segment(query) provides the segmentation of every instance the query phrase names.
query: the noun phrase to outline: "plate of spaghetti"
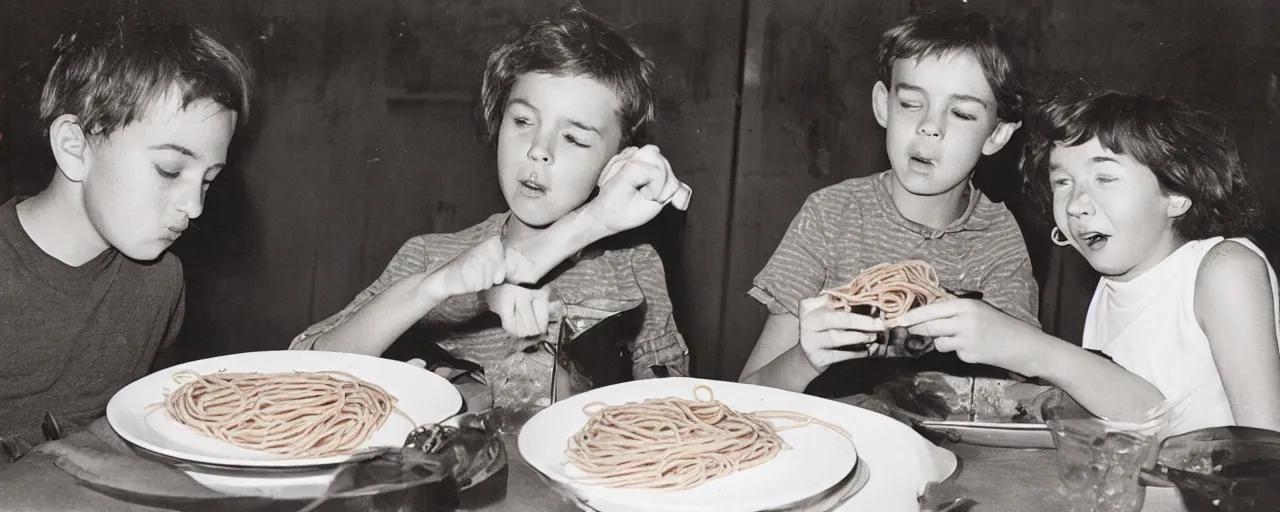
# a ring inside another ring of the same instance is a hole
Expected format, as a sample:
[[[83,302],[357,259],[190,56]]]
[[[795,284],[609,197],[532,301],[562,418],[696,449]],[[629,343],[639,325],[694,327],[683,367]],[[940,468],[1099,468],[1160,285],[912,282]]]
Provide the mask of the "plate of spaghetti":
[[[456,413],[462,407],[461,395],[447,380],[431,372],[403,362],[361,355],[320,351],[268,351],[228,355],[183,364],[148,375],[117,392],[107,406],[107,420],[120,436],[137,447],[168,457],[201,464],[232,467],[300,468],[339,464],[370,448],[403,446],[406,435],[419,424],[438,422]]]
[[[670,378],[626,383],[593,390],[552,405],[531,418],[520,432],[518,447],[525,460],[551,480],[568,487],[597,510],[604,504],[621,505],[621,509],[679,511],[712,510],[764,510],[787,506],[826,492],[854,472],[859,456],[849,432],[841,426],[792,409],[786,401],[763,399],[753,386],[684,378]]]

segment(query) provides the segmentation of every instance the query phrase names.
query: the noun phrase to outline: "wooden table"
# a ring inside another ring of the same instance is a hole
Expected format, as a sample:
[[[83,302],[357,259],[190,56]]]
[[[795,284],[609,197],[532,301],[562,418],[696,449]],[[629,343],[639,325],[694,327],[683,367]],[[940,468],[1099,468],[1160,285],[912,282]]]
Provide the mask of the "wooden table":
[[[974,511],[1007,512],[1039,511],[1044,512],[1073,512],[1058,494],[1053,450],[995,448],[961,444],[943,446],[955,453],[961,461],[961,471],[954,482],[979,504]],[[18,462],[0,467],[0,510],[76,512],[155,511],[160,509],[141,507],[113,499],[78,485],[77,481],[55,466],[50,455],[34,452]],[[494,512],[538,511],[557,512],[577,512],[577,508],[552,491],[521,458],[515,444],[515,436],[508,436],[507,441],[509,464],[506,499],[478,510]],[[1172,489],[1149,489],[1145,511],[1158,512],[1183,510]],[[86,430],[73,436],[94,435]]]

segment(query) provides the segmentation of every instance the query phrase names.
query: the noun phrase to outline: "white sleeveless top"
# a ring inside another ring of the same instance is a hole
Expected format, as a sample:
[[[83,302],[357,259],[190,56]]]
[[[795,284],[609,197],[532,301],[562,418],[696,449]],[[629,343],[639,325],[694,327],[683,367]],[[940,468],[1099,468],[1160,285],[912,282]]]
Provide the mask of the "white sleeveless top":
[[[1197,321],[1194,309],[1195,282],[1202,258],[1224,238],[1216,237],[1186,243],[1152,268],[1128,282],[1119,282],[1103,277],[1096,290],[1087,315],[1083,338],[1083,348],[1100,350],[1129,371],[1142,377],[1159,389],[1170,404],[1168,423],[1161,438],[1204,428],[1236,424],[1206,336]],[[1280,312],[1276,273],[1268,263],[1273,305],[1278,319]],[[1237,242],[1253,250],[1265,259],[1261,250],[1245,238],[1232,238]],[[1276,332],[1280,340],[1280,322]]]

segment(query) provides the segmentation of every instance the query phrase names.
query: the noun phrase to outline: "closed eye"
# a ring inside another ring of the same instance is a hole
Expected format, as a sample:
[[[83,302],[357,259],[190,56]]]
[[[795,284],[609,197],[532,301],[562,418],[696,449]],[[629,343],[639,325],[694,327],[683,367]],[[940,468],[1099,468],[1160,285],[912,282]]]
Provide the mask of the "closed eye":
[[[158,174],[165,178],[170,179],[175,179],[180,176],[180,172],[171,172],[166,170],[156,164],[155,168]]]
[[[583,148],[589,148],[590,146],[584,143],[571,134],[565,134],[564,139],[571,144]]]
[[[902,101],[904,102],[900,102],[900,106],[903,108],[908,109],[915,109],[920,108],[920,104],[908,102]]]
[[[959,110],[953,110],[952,113],[957,117],[963,120],[969,121],[976,120],[976,116],[971,115]]]
[[[518,117],[513,119],[514,124],[519,127],[525,127],[533,125],[527,118],[522,117]]]

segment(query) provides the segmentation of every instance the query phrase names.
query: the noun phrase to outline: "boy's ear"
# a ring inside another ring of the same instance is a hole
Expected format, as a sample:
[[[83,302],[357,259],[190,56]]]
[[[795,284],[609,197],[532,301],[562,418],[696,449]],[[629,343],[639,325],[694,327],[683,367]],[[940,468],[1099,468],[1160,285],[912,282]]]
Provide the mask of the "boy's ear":
[[[50,146],[59,170],[67,179],[73,182],[83,181],[87,168],[88,149],[89,143],[77,116],[70,114],[63,114],[54,119],[49,128]]]
[[[1190,209],[1192,202],[1188,197],[1181,195],[1171,194],[1167,212],[1168,218],[1176,218],[1182,216]]]
[[[1002,149],[1008,142],[1012,136],[1021,126],[1022,122],[1010,122],[1000,121],[991,134],[985,141],[982,149],[982,153],[987,156],[993,155]]]
[[[889,111],[887,86],[881,81],[877,81],[873,88],[872,101],[873,111],[876,119],[881,127],[887,128],[888,111]]]

